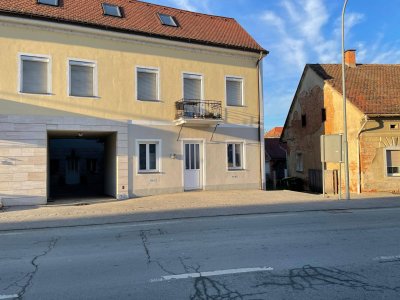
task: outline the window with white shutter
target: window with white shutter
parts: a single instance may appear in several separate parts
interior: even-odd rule
[[[34,56],[20,55],[20,92],[24,93],[41,94],[50,94],[50,60],[48,57]]]
[[[73,60],[69,60],[69,95],[79,97],[93,97],[97,96],[96,91],[96,64],[93,62],[86,62]]]
[[[240,78],[228,77],[226,79],[226,91],[227,105],[230,106],[242,106],[243,104],[243,79]]]
[[[159,78],[159,69],[143,68],[137,68],[137,100],[148,101],[159,101],[159,90],[158,86]]]
[[[202,100],[202,76],[200,75],[188,74],[184,74],[183,82],[184,88],[184,100]]]
[[[400,150],[386,150],[386,157],[387,171],[387,175],[390,176],[400,176]]]

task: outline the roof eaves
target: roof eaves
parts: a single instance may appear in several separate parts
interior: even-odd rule
[[[252,48],[246,47],[213,42],[193,39],[181,37],[171,36],[158,34],[154,34],[149,32],[119,28],[111,26],[104,25],[92,23],[76,20],[68,20],[61,18],[56,18],[47,16],[43,16],[35,15],[30,13],[16,12],[4,10],[0,10],[0,15],[7,16],[11,16],[21,18],[27,18],[44,21],[75,25],[82,26],[99,29],[104,29],[116,32],[125,33],[135,34],[143,36],[153,37],[162,39],[179,41],[201,45],[211,46],[254,53],[262,53],[265,55],[269,54],[269,51],[265,50],[260,45],[260,48]]]

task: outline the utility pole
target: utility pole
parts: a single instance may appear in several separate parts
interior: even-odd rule
[[[349,187],[350,183],[349,176],[349,169],[348,146],[347,122],[347,112],[346,93],[346,89],[345,66],[345,13],[348,1],[349,0],[345,0],[342,13],[342,76],[343,98],[343,125],[344,135],[343,133],[344,138],[343,142],[344,156],[344,161],[345,183],[345,199],[350,201],[350,194]],[[341,181],[339,186],[341,189]]]

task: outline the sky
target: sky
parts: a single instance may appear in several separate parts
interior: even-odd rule
[[[257,42],[271,53],[264,59],[264,91],[265,113],[265,130],[271,129],[276,126],[283,126],[302,73],[307,63],[341,63],[341,14],[344,0],[168,0],[146,0],[150,2],[203,13],[225,16],[234,18],[255,38]],[[373,1],[369,0],[349,0],[346,12],[346,32],[345,49],[357,49],[357,63],[400,63],[400,0]]]

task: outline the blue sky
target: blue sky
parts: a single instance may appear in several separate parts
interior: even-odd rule
[[[205,13],[233,17],[265,48],[271,52],[264,61],[265,99],[265,128],[269,129],[275,126],[283,126],[291,102],[303,70],[306,63],[340,63],[341,33],[340,22],[341,12],[344,0],[191,0],[147,0],[150,2]],[[369,0],[349,0],[346,14],[346,49],[357,49],[357,62],[362,63],[400,63],[400,32],[399,28],[400,12],[400,0],[373,1]]]

